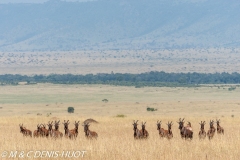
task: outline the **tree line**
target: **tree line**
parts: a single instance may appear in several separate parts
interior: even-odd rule
[[[191,73],[171,73],[152,71],[153,72],[139,73],[141,74],[119,73],[114,73],[106,74],[108,73],[88,74],[84,75],[62,74],[38,75],[31,76],[16,74],[15,75],[11,74],[0,75],[0,82],[2,85],[7,84],[13,84],[11,85],[17,84],[20,82],[27,82],[27,84],[43,83],[66,84],[100,84],[115,85],[134,86],[138,87],[147,86],[159,86],[157,87],[166,86],[195,86],[201,84],[240,84],[240,74],[235,72],[236,73],[195,73],[197,72]]]

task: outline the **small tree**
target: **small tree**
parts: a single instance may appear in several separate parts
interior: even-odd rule
[[[68,113],[74,113],[74,107],[68,107]]]

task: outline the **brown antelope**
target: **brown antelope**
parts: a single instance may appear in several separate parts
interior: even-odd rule
[[[179,122],[176,123],[179,123],[179,128],[181,137],[187,139],[187,138],[192,139],[193,137],[193,132],[186,127],[184,127],[184,119],[183,117],[182,121],[180,117]]]
[[[53,126],[55,126],[55,130],[53,130],[53,135],[51,135],[55,138],[60,138],[58,137],[62,138],[63,136],[63,134],[59,131],[59,127],[60,119],[59,121],[55,121],[55,125]]]
[[[63,125],[64,125],[65,135],[66,138],[70,138],[70,140],[73,136],[71,132],[69,131],[68,126],[70,124],[69,120],[67,121],[64,120]]]
[[[19,124],[20,128],[20,133],[24,134],[22,135],[24,136],[28,136],[32,137],[32,131],[29,130],[22,126],[24,125],[22,124],[23,125]]]
[[[165,131],[162,127],[161,129],[161,121],[157,121],[157,129],[159,132],[159,136],[162,138],[166,136]]]
[[[35,130],[33,135],[34,137],[38,137],[41,136],[41,128],[39,124],[37,126],[37,130]]]
[[[80,121],[76,122],[76,120],[74,126],[75,124],[75,128],[71,130],[70,131],[74,138],[76,138],[78,135],[78,128]]]
[[[199,139],[205,139],[206,137],[206,131],[204,130],[205,120],[203,123],[202,121],[199,123],[201,127],[199,133]]]
[[[85,137],[86,136],[88,138],[92,139],[93,138],[97,139],[98,135],[96,132],[92,131],[89,130],[89,125],[90,127],[89,123],[84,123],[83,127],[84,126]]]
[[[220,134],[224,134],[224,130],[223,127],[220,126],[220,118],[218,121],[216,118],[217,128],[217,133]]]
[[[212,139],[215,133],[215,128],[213,124],[214,124],[214,123],[213,119],[211,122],[211,119],[209,125],[210,123],[210,129],[208,130],[207,135],[210,141],[211,138]]]
[[[48,133],[49,137],[52,137],[53,133],[53,127],[52,129],[53,125],[52,122],[53,124],[53,120],[50,124],[50,120],[47,125],[48,125]]]
[[[135,139],[140,139],[141,138],[141,134],[139,129],[137,127],[138,123],[137,125],[138,120],[137,119],[136,123],[134,119],[132,126],[133,124],[134,136]]]
[[[169,139],[173,138],[173,134],[171,128],[172,124],[173,126],[172,120],[169,124],[169,122],[167,123],[168,129],[166,135],[167,138]]]
[[[142,130],[140,130],[140,135],[141,133],[142,138],[148,138],[149,134],[148,132],[145,128],[146,121],[144,124],[142,121]]]
[[[44,138],[45,136],[48,137],[48,129],[46,129],[46,125],[44,124],[40,124],[42,125],[41,129],[42,135]]]

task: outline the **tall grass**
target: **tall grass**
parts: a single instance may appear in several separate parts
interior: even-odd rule
[[[198,135],[199,127],[200,129],[199,121],[203,120],[207,121],[205,128],[206,132],[209,127],[209,120],[213,117],[185,117],[186,120],[191,122],[194,130],[194,137],[192,141],[181,139],[178,128],[178,124],[175,122],[181,117],[166,117],[148,116],[140,117],[130,116],[120,119],[116,117],[92,117],[100,123],[98,124],[91,124],[89,129],[97,132],[99,136],[97,140],[89,140],[85,138],[82,125],[79,128],[79,134],[76,140],[72,140],[64,138],[55,140],[55,139],[22,137],[19,127],[19,123],[23,123],[25,127],[33,131],[39,123],[46,123],[49,121],[56,120],[49,117],[30,117],[32,116],[20,117],[8,117],[0,118],[0,152],[16,150],[26,152],[31,150],[36,151],[86,151],[86,153],[82,159],[97,160],[97,159],[110,160],[114,159],[119,160],[125,159],[134,160],[152,160],[167,159],[171,160],[182,159],[208,159],[212,160],[217,159],[239,159],[240,155],[238,148],[240,148],[240,136],[239,128],[240,118],[221,118],[221,124],[225,130],[225,134],[221,135],[215,134],[213,139],[210,142],[207,138],[204,140],[199,140]],[[150,135],[148,140],[134,140],[133,135],[133,130],[132,121],[138,119],[141,125],[141,121],[146,121],[146,128]],[[166,129],[167,127],[166,123],[169,121],[173,121],[173,134],[174,138],[170,140],[160,138],[158,134],[156,123],[157,120],[162,120],[162,127]],[[69,127],[70,129],[74,128],[73,122],[76,120],[84,121],[87,117],[68,117],[64,116],[60,118],[61,122],[64,120],[69,119],[71,123]],[[63,126],[61,123],[60,131],[64,133]],[[38,158],[41,159],[55,159],[53,158]],[[65,158],[56,158],[60,160]],[[19,160],[23,158],[15,158]]]

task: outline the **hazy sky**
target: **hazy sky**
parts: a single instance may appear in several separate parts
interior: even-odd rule
[[[0,3],[43,3],[48,1],[50,0],[0,0]],[[88,1],[92,1],[90,0],[61,0],[64,1],[73,1],[71,2],[77,1],[81,2]]]

